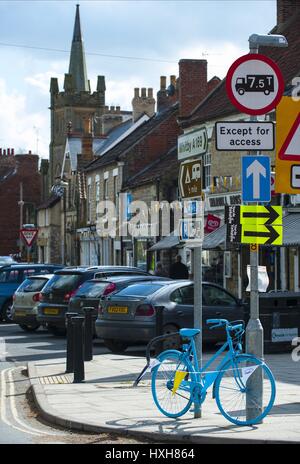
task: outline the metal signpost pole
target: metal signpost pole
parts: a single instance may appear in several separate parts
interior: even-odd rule
[[[196,336],[196,352],[200,370],[202,366],[202,246],[199,246],[192,249],[193,259],[194,283],[194,327],[200,329],[200,333]],[[201,405],[195,404],[194,414],[194,418],[201,418],[202,414]]]

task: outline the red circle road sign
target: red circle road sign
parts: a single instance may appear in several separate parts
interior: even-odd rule
[[[232,103],[242,112],[252,115],[261,115],[267,113],[277,106],[282,96],[284,89],[284,81],[280,70],[276,63],[265,55],[257,54],[247,54],[237,59],[230,67],[226,77],[226,87],[227,93]]]

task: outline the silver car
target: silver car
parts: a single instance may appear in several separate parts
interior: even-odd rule
[[[181,328],[194,326],[194,291],[193,282],[186,280],[175,280],[162,282],[144,282],[131,285],[108,297],[100,302],[96,324],[96,332],[98,337],[103,339],[106,346],[113,352],[123,352],[128,346],[141,342],[148,343],[156,334],[156,311],[158,307],[163,308],[163,333],[170,333],[177,332]],[[224,330],[209,330],[205,323],[207,318],[221,318],[229,320],[245,320],[245,305],[226,290],[216,284],[203,282],[203,338],[206,343],[216,343],[225,340]],[[165,348],[178,348],[180,341],[179,336],[166,342]]]
[[[53,277],[53,274],[46,274],[42,275],[34,275],[25,279],[15,292],[13,298],[13,303],[11,313],[12,321],[18,324],[23,330],[31,332],[36,330],[40,327],[40,323],[36,320],[37,311],[37,307],[40,301],[40,293],[49,280]]]

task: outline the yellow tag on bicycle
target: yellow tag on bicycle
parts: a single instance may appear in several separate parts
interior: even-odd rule
[[[173,397],[180,386],[187,373],[186,371],[176,371],[174,381],[172,392]]]

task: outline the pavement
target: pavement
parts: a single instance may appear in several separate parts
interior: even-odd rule
[[[277,393],[275,403],[271,412],[264,420],[262,424],[250,427],[238,427],[227,421],[220,413],[210,393],[202,407],[202,418],[194,419],[192,411],[177,419],[171,419],[164,416],[158,411],[152,399],[149,373],[145,376],[137,388],[132,387],[133,382],[145,365],[145,357],[126,355],[103,354],[94,356],[93,360],[85,363],[85,382],[73,384],[73,374],[65,374],[66,365],[65,358],[32,362],[27,365],[35,401],[42,417],[52,423],[70,429],[96,433],[109,432],[150,439],[154,442],[175,443],[300,443],[300,362],[293,361],[290,353],[265,355],[266,362],[271,368],[276,379]]]

